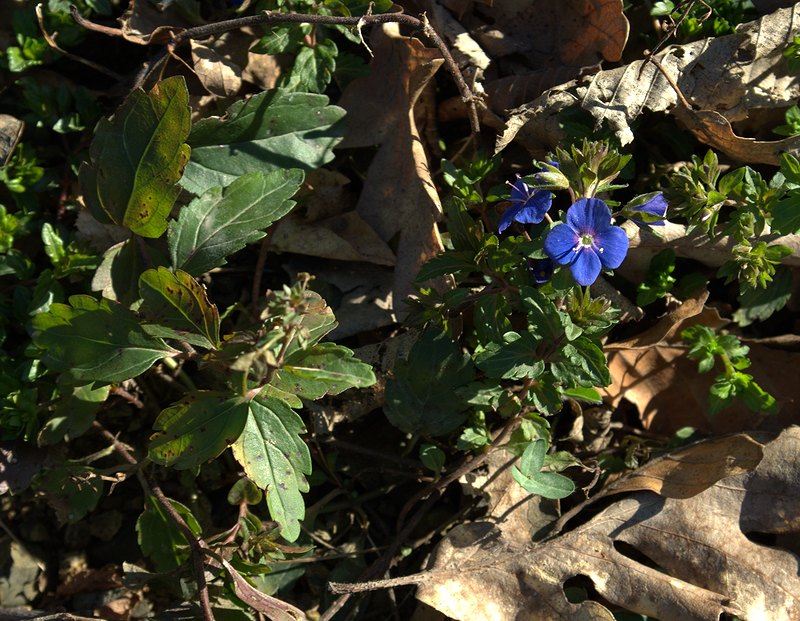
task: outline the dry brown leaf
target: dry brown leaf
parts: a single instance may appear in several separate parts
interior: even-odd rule
[[[242,84],[242,68],[210,47],[192,40],[191,49],[195,72],[201,82],[209,93],[221,96],[232,96],[238,93]]]
[[[763,445],[746,434],[715,438],[676,450],[666,455],[653,459],[640,468],[606,486],[601,492],[602,496],[626,492],[646,490],[651,491],[663,497],[683,499],[690,498],[704,491],[719,481],[730,476],[741,475],[754,469],[763,457]]]
[[[470,82],[477,81],[476,90],[486,92],[488,105],[493,112],[500,113],[529,101],[547,88],[577,77],[583,67],[597,67],[602,59],[614,62],[620,59],[628,36],[629,25],[620,0],[567,0],[559,4],[537,0],[496,0],[487,7],[473,6],[473,15],[464,18],[464,23],[470,25],[471,34],[434,0],[424,3],[433,24],[454,49],[454,57]],[[450,118],[466,115],[466,106],[457,98],[443,102],[442,111]],[[481,83],[484,72],[489,68],[490,56],[498,65],[501,77]]]
[[[393,266],[396,262],[394,254],[369,225],[355,212],[349,212],[326,219],[308,223],[290,215],[280,221],[270,239],[271,249],[278,252],[289,252],[343,261],[360,261],[382,265]]]
[[[782,54],[793,37],[800,18],[800,3],[791,8],[779,10],[758,20],[739,26],[735,34],[667,48],[656,57],[659,63],[695,107],[705,110],[715,110],[731,122],[747,118],[752,109],[786,108],[800,96],[800,82],[789,69]],[[559,115],[564,109],[578,105],[593,115],[597,126],[606,121],[624,146],[632,141],[633,134],[629,124],[646,110],[665,112],[673,110],[679,101],[676,92],[654,63],[641,60],[625,66],[568,83],[548,91],[534,101],[516,110],[507,123],[505,131],[498,141],[497,150],[501,150],[512,140],[516,140],[534,153],[542,153],[563,138],[563,130],[559,128]]]
[[[346,89],[339,104],[347,110],[348,131],[341,147],[351,147],[382,144],[369,167],[356,210],[386,243],[396,240],[397,263],[394,274],[393,291],[396,312],[403,309],[398,301],[405,299],[413,291],[412,282],[421,265],[443,249],[436,224],[441,214],[441,204],[431,178],[427,160],[413,117],[413,109],[419,95],[442,63],[437,50],[424,47],[417,39],[400,36],[397,24],[385,24],[373,30],[370,45],[375,56],[370,65],[370,75],[352,81]]]
[[[7,114],[0,114],[0,167],[5,166],[10,158],[21,136],[25,125],[24,121]]]
[[[794,136],[774,141],[761,141],[750,138],[743,138],[735,134],[728,120],[717,112],[708,110],[693,111],[680,106],[673,109],[673,115],[697,137],[703,143],[725,154],[729,157],[740,162],[780,165],[780,154],[786,152],[797,152],[800,147],[800,136]]]
[[[653,256],[667,248],[673,249],[677,256],[695,260],[707,266],[718,267],[730,259],[733,247],[737,244],[736,240],[728,236],[717,237],[712,240],[701,231],[689,232],[686,226],[669,222],[659,227],[657,233],[649,227],[640,227],[630,220],[621,225],[626,232],[630,241],[630,249],[625,261],[617,272],[635,281],[641,280],[646,274]],[[800,266],[800,235],[783,235],[772,234],[762,236],[758,239],[770,245],[780,244],[788,247],[793,253],[781,260],[784,265],[795,267]]]
[[[417,598],[456,620],[490,619],[494,621],[558,621],[614,619],[607,607],[591,600],[572,605],[564,596],[564,583],[580,575],[591,581],[603,600],[631,611],[662,619],[717,621],[723,613],[749,619],[788,621],[800,618],[800,579],[797,574],[797,556],[788,551],[751,542],[747,533],[795,533],[800,527],[800,429],[794,426],[763,447],[763,458],[754,471],[727,477],[689,499],[664,498],[650,492],[638,492],[616,502],[582,526],[549,541],[522,548],[505,541],[497,529],[484,523],[461,526],[450,533],[432,556],[428,572],[407,581],[419,584]],[[702,462],[684,468],[701,471],[708,466]]]

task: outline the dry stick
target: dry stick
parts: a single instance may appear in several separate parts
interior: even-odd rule
[[[195,575],[198,587],[198,594],[204,621],[215,621],[213,613],[211,609],[207,582],[205,578],[204,554],[205,542],[194,534],[192,530],[166,497],[158,484],[151,480],[147,479],[140,469],[137,469],[137,476],[146,492],[150,491],[166,513],[179,528],[190,545]],[[93,425],[112,446],[121,457],[131,465],[137,466],[140,464],[123,443],[119,442],[116,437],[107,430],[98,422],[94,420]]]
[[[445,488],[458,479],[483,464],[489,457],[492,451],[504,443],[520,421],[520,417],[511,417],[493,440],[487,450],[479,455],[472,457],[451,473],[437,482],[426,487],[406,502],[398,519],[398,535],[383,555],[372,564],[362,575],[360,579],[369,580],[386,572],[400,547],[424,516],[438,500]],[[348,592],[342,590],[334,591],[342,593],[325,612],[320,618],[320,621],[329,621],[345,604],[352,593],[358,590],[371,590],[367,588]],[[415,504],[426,496],[429,496],[406,523],[406,517]],[[337,584],[337,589],[344,589],[353,585]],[[401,577],[396,584],[409,584],[413,582],[404,582]]]
[[[464,102],[468,106],[471,129],[477,135],[480,131],[479,119],[474,96],[464,79],[445,43],[423,15],[422,19],[401,13],[392,13],[349,17],[285,13],[264,12],[260,14],[227,20],[187,29],[174,36],[170,42],[151,60],[146,68],[137,77],[135,87],[140,86],[154,68],[162,61],[164,56],[189,40],[201,39],[250,26],[287,23],[355,26],[359,27],[387,23],[400,23],[422,31],[439,50],[455,82]],[[87,29],[115,36],[121,36],[122,31],[99,25],[85,19],[73,5],[71,11],[73,19],[77,24]]]

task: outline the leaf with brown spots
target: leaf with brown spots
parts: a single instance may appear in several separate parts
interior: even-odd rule
[[[152,436],[148,453],[148,457],[155,463],[182,469],[195,467],[218,456],[241,435],[248,415],[248,403],[240,398],[225,398],[227,394],[205,391],[195,391],[187,395],[175,404],[163,410],[154,423],[154,429],[158,432]]]
[[[188,137],[191,123],[187,89],[183,78],[176,76],[160,82],[148,94],[140,89],[133,92],[111,119],[100,119],[90,150],[90,161],[81,164],[80,179],[85,201],[96,219],[124,226],[140,236],[156,238],[162,235],[167,227],[167,218],[180,191],[177,184],[189,159],[190,147],[184,142]]]
[[[163,267],[146,270],[139,278],[139,290],[143,301],[139,311],[147,318],[158,324],[149,326],[145,329],[151,334],[165,338],[177,338],[208,349],[216,348],[219,344],[220,318],[217,307],[209,301],[206,289],[186,272],[178,270],[174,273]],[[163,327],[168,330],[159,330]]]

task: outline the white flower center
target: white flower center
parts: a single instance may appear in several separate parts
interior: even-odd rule
[[[604,248],[596,246],[593,235],[586,233],[580,235],[579,244],[573,249],[576,253],[583,249],[593,248],[597,250],[601,255],[604,251]]]

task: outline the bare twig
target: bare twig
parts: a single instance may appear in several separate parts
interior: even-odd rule
[[[134,87],[139,87],[163,60],[166,54],[193,39],[203,39],[246,27],[286,23],[354,26],[359,27],[387,23],[399,23],[421,31],[439,50],[464,102],[468,106],[471,129],[474,134],[479,134],[480,126],[475,97],[466,83],[458,67],[444,42],[425,17],[419,18],[401,13],[388,13],[375,15],[353,16],[336,16],[287,13],[264,12],[257,15],[242,17],[213,23],[187,29],[175,35],[167,45],[150,62],[143,72],[138,75]],[[122,36],[122,31],[95,24],[80,15],[76,7],[72,6],[71,10],[74,21],[85,28],[113,36]]]

